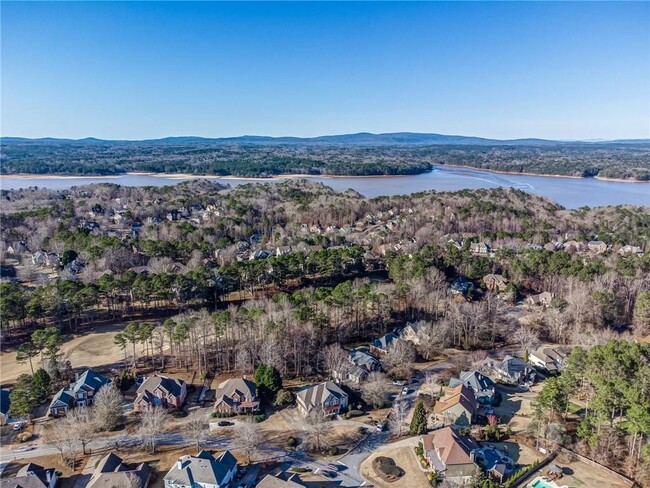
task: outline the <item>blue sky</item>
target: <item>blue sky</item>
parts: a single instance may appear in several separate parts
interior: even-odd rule
[[[311,136],[335,133],[413,131],[504,138],[531,137],[570,139],[650,137],[650,2],[620,2],[368,3],[327,3],[61,2],[2,2],[1,116],[3,136],[138,139],[176,135],[225,136],[248,134]]]

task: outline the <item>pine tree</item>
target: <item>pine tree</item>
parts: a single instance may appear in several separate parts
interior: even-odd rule
[[[262,364],[259,364],[255,371],[255,379],[256,385],[261,397],[266,400],[272,400],[277,392],[282,388],[282,381],[280,373],[275,367]]]
[[[412,419],[409,430],[411,435],[421,435],[427,433],[427,414],[423,402],[419,399],[415,407]]]

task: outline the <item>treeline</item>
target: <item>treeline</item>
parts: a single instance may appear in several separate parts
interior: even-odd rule
[[[613,340],[587,350],[579,347],[573,350],[568,361],[568,367],[557,377],[548,379],[533,406],[536,419],[531,428],[531,433],[551,444],[571,446],[602,463],[622,470],[634,478],[643,486],[650,485],[650,445],[647,440],[650,434],[650,344]],[[572,425],[575,421],[567,416],[570,411],[577,413],[574,401],[578,401],[585,406],[580,410],[577,425]]]
[[[357,176],[418,174],[432,169],[432,164],[450,164],[513,172],[524,172],[591,177],[595,176],[639,180],[650,180],[650,147],[646,144],[607,144],[589,145],[583,144],[527,145],[475,145],[387,146],[273,144],[269,145],[202,141],[151,142],[106,141],[102,142],[3,140],[0,172],[4,174],[30,173],[39,174],[105,175],[136,171],[217,175],[232,175],[244,177],[268,177],[280,174],[341,175]]]

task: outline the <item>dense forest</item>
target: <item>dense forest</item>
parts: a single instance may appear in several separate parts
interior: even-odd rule
[[[332,144],[325,141],[318,144],[308,144],[301,141],[270,143],[264,139],[255,143],[248,140],[206,140],[193,138],[150,141],[109,141],[87,140],[76,141],[45,139],[34,140],[3,138],[0,172],[4,174],[30,173],[36,174],[108,175],[128,172],[185,173],[250,177],[269,177],[281,174],[339,175],[393,175],[416,174],[428,171],[436,164],[453,164],[501,171],[644,180],[650,180],[650,143],[543,143],[532,141],[525,144],[494,144],[489,141],[478,144],[393,144],[354,144]]]

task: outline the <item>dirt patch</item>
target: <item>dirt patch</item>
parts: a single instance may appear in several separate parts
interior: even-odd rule
[[[560,485],[567,485],[573,488],[607,487],[608,488],[628,488],[628,486],[616,478],[601,469],[587,464],[579,460],[572,460],[567,463],[568,459],[566,455],[561,455],[553,462],[563,469],[564,474],[562,478],[556,482]]]

